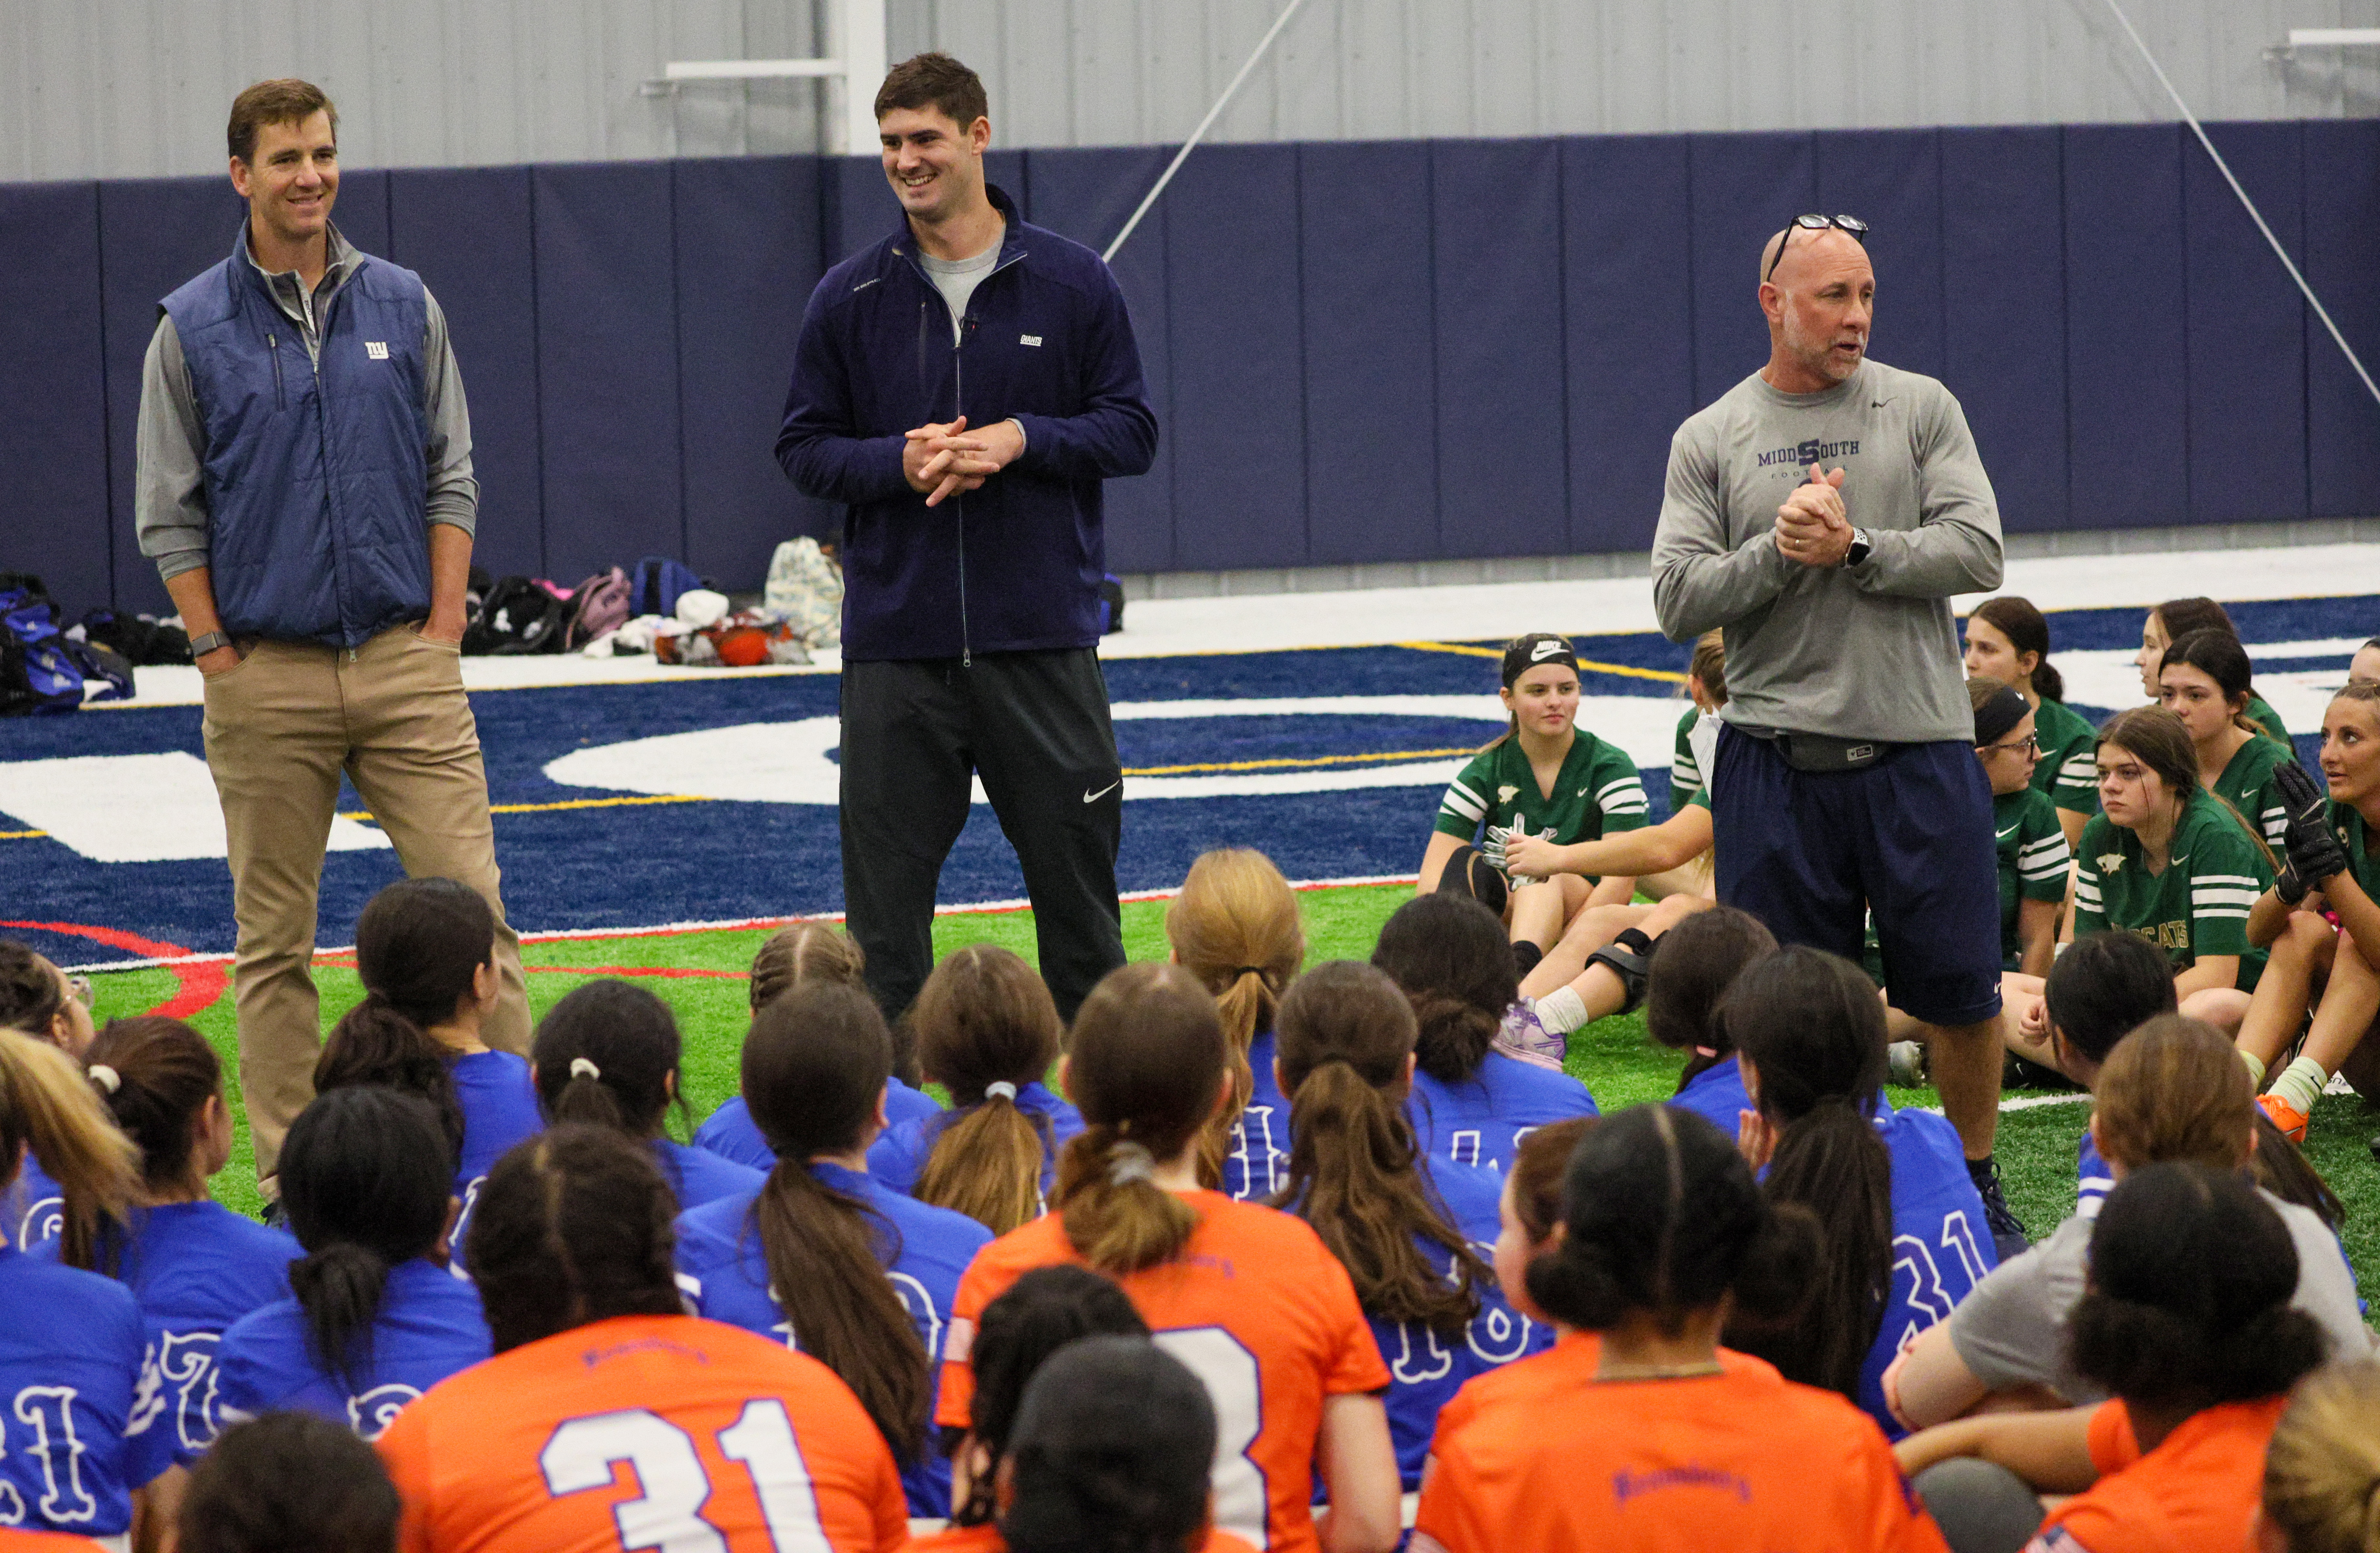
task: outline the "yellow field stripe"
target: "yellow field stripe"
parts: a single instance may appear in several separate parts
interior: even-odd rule
[[[529,813],[618,807],[660,805],[718,801],[705,795],[662,795],[627,796],[491,806],[491,814]],[[373,820],[370,811],[354,811],[339,816],[353,820]]]
[[[1684,673],[1580,659],[1581,672],[1597,673],[1684,685],[1688,676]],[[1501,649],[1440,642],[1415,640],[1390,644],[1403,649],[1499,659],[1504,656]]]
[[[10,839],[30,839],[45,837],[49,832],[39,830],[15,831],[0,831],[0,840]]]
[[[1123,768],[1122,774],[1128,777],[1242,771],[1294,767],[1307,767],[1431,758],[1476,754],[1477,746],[1469,746],[1305,758],[1281,758],[1233,762],[1189,764],[1148,768]]]

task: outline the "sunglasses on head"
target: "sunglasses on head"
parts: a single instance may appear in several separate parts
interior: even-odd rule
[[[1816,213],[1804,213],[1793,219],[1763,276],[1763,285],[1770,281],[1790,242],[1792,231],[1797,228],[1819,232],[1831,228],[1841,230],[1851,235],[1864,247],[1869,228],[1866,223],[1848,214],[1827,215]]]

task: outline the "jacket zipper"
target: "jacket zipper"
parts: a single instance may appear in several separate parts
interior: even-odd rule
[[[268,333],[268,347],[272,359],[275,378],[276,396],[276,410],[286,410],[285,396],[282,368],[278,354],[276,334]]]
[[[321,382],[319,346],[310,352],[310,366],[314,381],[318,438],[321,444],[324,481],[324,500],[332,523],[331,548],[334,592],[341,597],[341,613],[344,626],[344,589],[340,574],[341,548],[337,541],[340,516],[333,492],[336,486],[332,468],[332,452],[328,438],[326,404]],[[348,662],[358,661],[358,649],[351,644],[346,652]],[[327,309],[317,328],[326,334],[328,322]]]
[[[971,670],[971,637],[968,621],[965,564],[964,495],[955,491],[951,499],[957,521],[958,590],[962,632],[962,668]],[[963,348],[967,321],[961,319],[953,348],[954,414],[963,413]]]

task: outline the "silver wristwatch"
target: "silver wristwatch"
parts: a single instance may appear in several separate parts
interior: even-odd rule
[[[233,646],[232,639],[220,630],[214,630],[191,638],[190,644],[193,659],[204,656],[217,649]]]

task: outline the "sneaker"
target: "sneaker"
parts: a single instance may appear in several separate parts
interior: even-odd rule
[[[1930,1083],[1926,1048],[1924,1043],[1912,1040],[1890,1043],[1888,1052],[1889,1079],[1892,1084],[1905,1088],[1924,1088]]]
[[[1567,1048],[1566,1037],[1547,1029],[1536,1014],[1535,1000],[1522,996],[1508,1008],[1491,1048],[1524,1062],[1557,1072],[1562,1071]]]
[[[2279,1095],[2268,1093],[2257,1097],[2257,1102],[2278,1130],[2294,1144],[2303,1147],[2310,1118]]]
[[[2027,1231],[2006,1202],[1996,1158],[1978,1160],[1971,1159],[1966,1161],[1968,1171],[1981,1196],[1988,1228],[1994,1239],[1998,1259],[2002,1264],[2031,1248]]]

